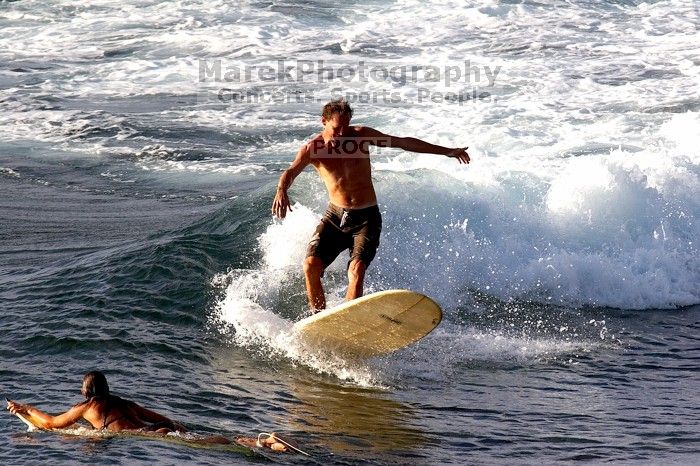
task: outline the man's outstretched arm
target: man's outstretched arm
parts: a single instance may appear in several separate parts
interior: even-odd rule
[[[81,403],[73,407],[68,411],[62,414],[55,416],[50,415],[39,410],[29,405],[23,405],[7,399],[7,409],[13,414],[21,414],[36,427],[43,429],[50,429],[67,427],[79,421],[87,409],[87,403]]]
[[[359,137],[368,139],[370,143],[379,147],[392,147],[414,152],[423,153],[430,153],[452,157],[458,159],[459,163],[470,163],[470,158],[466,150],[469,147],[459,148],[449,148],[429,143],[420,139],[409,137],[398,137],[385,134],[375,129],[367,127],[362,127],[358,129]]]
[[[287,209],[292,211],[290,202],[287,193],[288,189],[294,180],[311,161],[311,157],[309,148],[309,144],[305,144],[298,152],[294,160],[288,169],[284,171],[279,180],[274,200],[271,208],[273,214],[280,218],[285,218]]]

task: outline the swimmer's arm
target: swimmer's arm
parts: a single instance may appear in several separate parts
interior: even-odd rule
[[[7,408],[13,414],[20,414],[35,426],[41,429],[50,429],[67,427],[79,421],[87,409],[87,403],[82,403],[75,406],[68,411],[62,414],[56,416],[52,416],[37,409],[32,406],[19,404],[9,400]]]
[[[148,423],[168,422],[172,422],[170,419],[160,414],[132,402],[130,404],[130,408],[135,415],[141,420]]]
[[[146,423],[152,423],[168,422],[172,423],[176,431],[186,432],[187,430],[183,425],[168,418],[160,414],[143,407],[134,402],[130,402],[130,409],[135,416],[142,421]]]
[[[419,139],[411,137],[398,137],[385,134],[373,128],[367,127],[356,127],[359,137],[368,140],[370,144],[380,147],[386,147],[399,148],[408,151],[420,153],[429,153],[443,155],[450,157],[457,158],[460,163],[469,163],[470,158],[466,151],[467,148],[449,148],[429,143]]]
[[[292,164],[284,171],[279,180],[274,200],[271,208],[273,214],[280,218],[285,218],[287,209],[292,211],[290,202],[287,193],[287,191],[296,177],[302,172],[305,167],[311,163],[311,153],[309,144],[304,144],[299,150]]]

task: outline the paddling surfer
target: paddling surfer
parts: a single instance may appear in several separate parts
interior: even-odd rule
[[[162,415],[141,406],[136,403],[111,394],[104,373],[97,371],[91,371],[84,376],[81,393],[87,400],[74,406],[63,414],[53,416],[29,405],[24,405],[8,400],[7,409],[13,414],[19,414],[36,427],[43,429],[65,428],[74,424],[81,419],[88,421],[94,428],[115,432],[126,430],[138,430],[144,432],[153,432],[163,434],[170,432],[186,432],[183,426]]]
[[[91,371],[84,375],[81,393],[87,400],[74,406],[65,413],[55,416],[43,412],[33,406],[20,404],[7,399],[7,408],[12,414],[21,416],[28,422],[40,429],[58,429],[68,427],[83,419],[87,421],[96,429],[113,432],[128,431],[138,432],[144,434],[163,435],[173,432],[183,433],[188,431],[184,426],[162,415],[141,406],[134,402],[110,394],[106,378],[101,371]],[[234,442],[249,447],[267,448],[279,452],[288,452],[288,446],[298,451],[293,444],[278,437],[274,432],[263,438],[237,437]],[[234,441],[222,436],[216,435],[203,438],[191,439],[193,443],[220,445],[233,443]]]
[[[376,254],[382,225],[382,221],[371,176],[371,166],[369,158],[369,146],[400,148],[407,151],[438,154],[457,159],[459,163],[469,163],[470,159],[465,148],[449,148],[429,143],[416,138],[390,136],[367,126],[350,126],[353,110],[345,100],[340,99],[329,102],[323,107],[321,122],[324,130],[300,148],[289,168],[281,174],[271,212],[279,218],[285,218],[287,209],[292,210],[287,192],[293,181],[308,164],[315,167],[326,187],[331,201],[308,246],[303,266],[309,306],[315,312],[324,309],[326,305],[321,278],[325,270],[343,250],[350,250],[350,259],[347,266],[348,282],[346,301],[362,296],[365,271]]]

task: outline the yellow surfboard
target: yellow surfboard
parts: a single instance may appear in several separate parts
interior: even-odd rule
[[[427,335],[439,324],[442,318],[442,312],[440,306],[427,296],[407,290],[387,290],[362,297],[320,312],[296,323],[293,327],[302,340],[345,356],[358,357],[370,357],[388,354],[411,344]]]

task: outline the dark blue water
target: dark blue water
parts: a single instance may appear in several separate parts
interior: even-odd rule
[[[196,435],[251,435],[272,431],[286,433],[313,455],[254,456],[234,448],[199,448],[179,442],[128,437],[100,438],[82,430],[31,433],[9,413],[0,417],[0,463],[203,464],[278,462],[286,464],[527,464],[571,461],[692,464],[700,461],[700,260],[697,255],[700,172],[698,146],[696,12],[688,2],[559,3],[556,9],[535,2],[451,5],[416,2],[356,2],[340,5],[276,2],[89,5],[0,2],[0,385],[5,396],[56,414],[79,402],[82,375],[93,368],[105,371],[113,391],[184,423]],[[303,350],[289,330],[306,312],[300,259],[327,199],[322,184],[310,169],[298,178],[290,193],[297,208],[284,222],[272,219],[269,211],[278,177],[302,142],[319,129],[318,110],[337,85],[355,93],[385,90],[402,93],[402,101],[356,101],[356,120],[394,134],[416,136],[447,145],[470,145],[473,163],[464,168],[442,158],[389,152],[374,157],[374,178],[384,218],[382,245],[367,277],[367,289],[410,288],[429,294],[445,308],[441,327],[417,344],[388,357],[358,363]],[[418,91],[443,92],[442,84],[387,79],[380,82],[233,82],[224,86],[287,95],[314,90],[312,101],[223,103],[210,96],[225,84],[197,82],[198,58],[229,60],[227,64],[275,64],[278,59],[324,59],[328,66],[357,65],[359,60],[385,66],[463,63],[503,67],[493,86],[480,80],[476,86],[499,98],[491,101],[415,100]],[[330,302],[338,303],[345,292],[342,259],[325,276]],[[447,86],[447,90],[471,92],[473,83]]]

